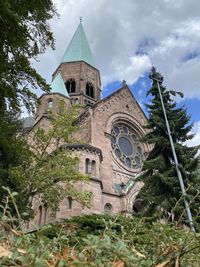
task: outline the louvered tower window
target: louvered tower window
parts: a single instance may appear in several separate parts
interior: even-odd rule
[[[66,88],[68,92],[69,93],[74,93],[76,90],[76,83],[74,79],[70,79],[66,81],[65,86],[66,84]]]
[[[91,84],[93,83],[87,82],[86,87],[86,95],[92,98],[94,98],[94,86]]]

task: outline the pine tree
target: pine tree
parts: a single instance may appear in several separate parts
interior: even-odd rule
[[[138,196],[139,198],[143,199],[145,208],[144,213],[151,215],[157,215],[161,217],[172,214],[175,220],[179,220],[182,214],[184,218],[184,207],[183,200],[174,162],[174,160],[170,144],[162,107],[156,81],[153,81],[152,87],[148,90],[147,95],[151,95],[151,102],[146,105],[149,115],[148,123],[146,127],[148,132],[142,141],[153,145],[153,148],[143,165],[143,174],[140,179],[144,182],[144,185]],[[183,96],[181,93],[173,91],[169,91],[162,85],[160,86],[166,111],[167,116],[171,130],[173,140],[185,186],[187,193],[188,200],[194,216],[198,214],[198,201],[200,197],[198,194],[199,185],[198,176],[196,175],[196,171],[198,164],[198,159],[196,156],[198,148],[186,146],[185,142],[194,137],[190,132],[192,128],[192,124],[189,123],[190,117],[187,113],[186,108],[182,107],[179,108],[173,97],[177,95]]]

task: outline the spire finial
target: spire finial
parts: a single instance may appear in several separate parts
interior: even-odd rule
[[[82,23],[83,19],[82,15],[81,17],[80,15],[80,23]]]
[[[123,86],[127,85],[126,84],[126,80],[123,80],[122,83]]]

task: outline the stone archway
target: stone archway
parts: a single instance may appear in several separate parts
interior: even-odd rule
[[[139,212],[143,209],[142,201],[141,199],[137,199],[136,201],[136,198],[143,185],[143,183],[141,182],[135,182],[131,188],[130,189],[128,193],[127,191],[126,200],[126,209],[129,214],[131,214]]]
[[[144,207],[141,199],[137,199],[133,202],[132,209],[132,213],[135,214],[136,214],[142,211]]]

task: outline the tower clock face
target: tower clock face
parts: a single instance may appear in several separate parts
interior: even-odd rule
[[[140,168],[142,163],[142,149],[135,133],[131,127],[123,123],[119,123],[114,125],[111,131],[111,135],[112,135],[111,139],[111,143],[114,155],[116,156],[118,160],[123,163],[126,167],[131,168]]]

